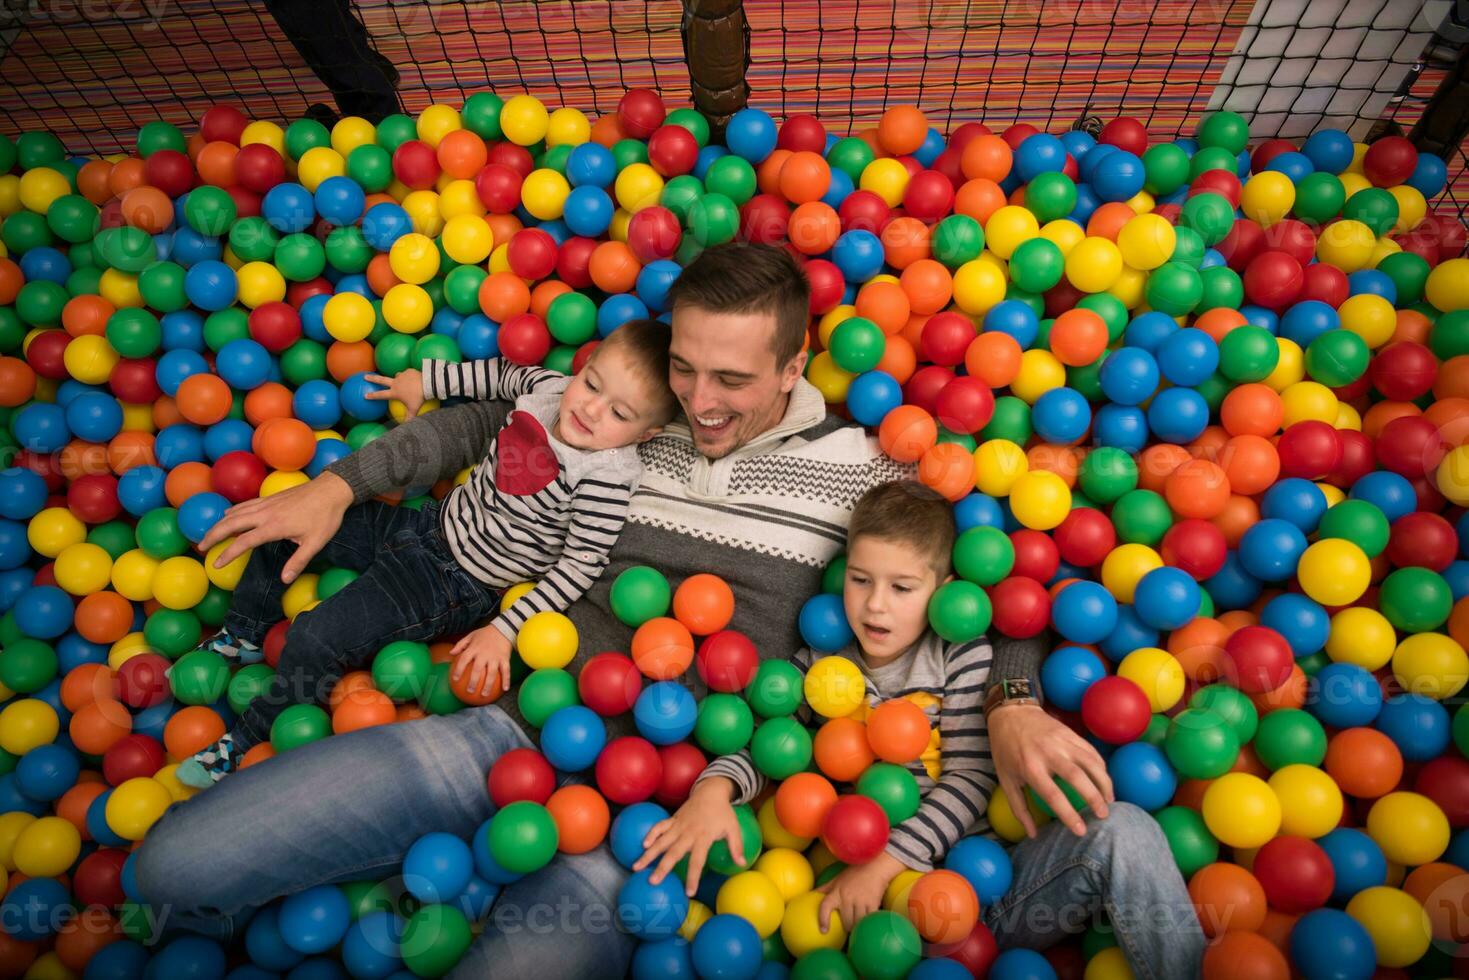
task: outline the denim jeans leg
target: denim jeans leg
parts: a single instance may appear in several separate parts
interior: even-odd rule
[[[467,839],[493,812],[485,777],[491,765],[506,751],[531,745],[523,731],[493,704],[449,715],[365,729],[315,742],[239,772],[208,791],[170,808],[150,831],[138,854],[136,871],[138,886],[162,930],[188,930],[226,941],[237,935],[254,910],[277,898],[322,884],[385,878],[397,873],[407,849],[426,833],[442,831]]]
[[[1114,803],[1106,820],[1087,814],[1087,835],[1078,837],[1056,822],[1041,828],[1036,838],[1019,842],[1011,853],[1015,879],[1003,900],[986,910],[983,917],[1002,949],[1017,947],[1044,949],[1070,934],[1082,931],[1099,908],[1107,913],[1134,972],[1142,980],[1175,980],[1199,975],[1205,940],[1184,882],[1172,859],[1165,836],[1151,815],[1130,803]]]

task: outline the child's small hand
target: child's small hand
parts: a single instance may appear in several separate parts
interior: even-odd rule
[[[424,403],[421,371],[409,368],[400,372],[392,378],[377,374],[367,374],[365,380],[385,387],[381,390],[365,392],[364,397],[370,400],[384,400],[391,399],[399,401],[405,407],[405,421],[414,418]]]
[[[662,855],[650,879],[653,884],[659,884],[686,854],[689,858],[685,887],[689,897],[696,893],[709,848],[720,839],[726,839],[732,858],[743,867],[743,850],[739,824],[731,801],[734,787],[726,778],[714,777],[697,784],[686,801],[673,816],[654,825],[643,842],[645,851],[631,869],[635,872],[647,867]]]
[[[860,919],[880,908],[888,885],[906,866],[885,852],[865,864],[850,866],[844,869],[829,881],[815,889],[827,895],[818,908],[818,925],[823,933],[829,932],[831,913],[835,910],[848,930],[852,929]]]
[[[457,682],[467,670],[469,674],[467,689],[471,694],[489,694],[493,688],[494,680],[498,676],[501,691],[508,690],[510,685],[510,669],[511,641],[492,625],[470,632],[460,639],[450,651],[455,660],[450,679]]]

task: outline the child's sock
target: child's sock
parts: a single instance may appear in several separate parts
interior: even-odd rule
[[[259,646],[234,634],[227,628],[222,628],[215,635],[200,643],[196,650],[204,650],[216,653],[232,664],[248,665],[259,662],[263,659],[263,652]]]
[[[208,788],[236,770],[241,754],[237,752],[233,744],[232,735],[226,734],[214,745],[197,753],[191,758],[181,763],[176,771],[176,776],[184,785],[199,789]]]

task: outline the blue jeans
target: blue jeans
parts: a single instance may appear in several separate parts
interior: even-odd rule
[[[161,930],[187,929],[226,942],[241,935],[252,912],[273,900],[321,884],[384,879],[397,875],[408,847],[428,832],[448,832],[467,840],[492,813],[485,774],[503,752],[532,743],[499,708],[488,706],[445,716],[370,728],[316,742],[239,772],[194,798],[172,807],[151,829],[137,858],[136,881]],[[581,856],[558,855],[547,867],[502,889],[483,931],[457,967],[454,976],[531,978],[625,976],[636,941],[616,927],[616,896],[627,875],[605,846]]]
[[[314,608],[297,616],[289,629],[276,674],[265,691],[239,716],[232,733],[236,749],[243,750],[269,739],[272,722],[289,705],[322,703],[337,680],[346,672],[367,667],[380,648],[396,640],[427,642],[440,636],[470,629],[495,612],[499,594],[469,575],[451,555],[438,528],[439,505],[434,501],[417,510],[370,501],[348,508],[340,528],[319,553],[327,563],[359,572],[359,577]],[[268,543],[254,550],[234,594],[223,625],[238,637],[259,644],[281,615],[281,600],[286,588],[280,572],[297,545],[288,541]]]
[[[1139,980],[1178,980],[1199,975],[1205,940],[1186,887],[1161,829],[1148,812],[1126,802],[1115,802],[1105,820],[1086,813],[1087,834],[1080,838],[1055,821],[1039,829],[1037,838],[1022,840],[1010,852],[1015,877],[1006,896],[982,914],[1002,950],[1015,947],[1043,950],[1071,934],[1082,932],[1099,909],[1107,912],[1119,943]]]

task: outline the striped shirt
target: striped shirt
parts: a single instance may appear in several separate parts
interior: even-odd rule
[[[572,379],[551,370],[519,366],[499,358],[458,364],[441,360],[425,360],[422,370],[424,398],[497,399],[514,402],[507,423],[497,432],[486,456],[472,468],[467,480],[447,494],[440,511],[440,529],[452,554],[465,569],[489,587],[500,588],[539,579],[533,590],[491,621],[511,641],[527,618],[545,610],[565,611],[585,594],[605,569],[626,518],[629,502],[642,471],[635,445],[587,452],[567,445],[553,435],[562,395]]]
[[[949,849],[968,832],[988,830],[984,816],[989,798],[998,785],[982,705],[993,653],[986,637],[963,644],[948,644],[929,630],[913,646],[889,663],[875,668],[867,666],[855,642],[836,654],[856,663],[866,679],[866,703],[852,716],[863,720],[877,703],[901,697],[917,703],[937,725],[924,756],[907,766],[917,781],[923,799],[917,814],[892,828],[886,852],[913,870],[927,871],[941,864]],[[767,778],[756,769],[748,750],[714,759],[698,779],[721,775],[735,784],[735,803],[750,802],[765,788]],[[803,647],[790,660],[803,673],[821,656]],[[818,720],[804,703],[796,716],[808,726]]]

